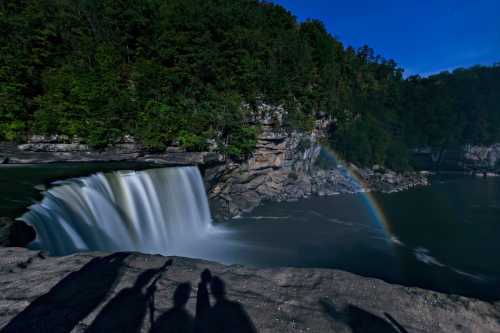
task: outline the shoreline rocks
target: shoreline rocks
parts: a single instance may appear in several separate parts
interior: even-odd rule
[[[26,247],[30,243],[36,238],[36,233],[34,229],[25,223],[21,221],[17,221],[11,218],[5,217],[0,217],[0,247]]]
[[[84,332],[94,323],[103,309],[119,311],[120,300],[141,281],[138,277],[147,274],[155,281],[150,300],[142,303],[140,297],[131,298],[124,304],[128,310],[141,316],[124,319],[123,314],[105,317],[106,326],[111,329],[133,318],[138,321],[140,332],[148,332],[152,323],[173,306],[172,300],[175,290],[184,283],[190,283],[192,288],[186,310],[193,316],[195,312],[197,287],[201,272],[206,269],[225,282],[228,298],[239,303],[260,333],[283,332],[403,332],[395,327],[411,332],[453,333],[458,332],[473,332],[492,333],[500,331],[500,304],[487,302],[454,295],[449,295],[421,289],[389,284],[381,280],[364,277],[338,270],[287,268],[259,269],[236,266],[228,266],[206,261],[176,257],[166,257],[132,253],[83,253],[65,257],[47,257],[45,253],[16,248],[0,248],[0,330],[5,327],[16,328],[44,324],[48,331],[57,326],[67,325],[73,333]],[[48,308],[53,315],[49,320],[45,315]]]
[[[185,165],[216,164],[221,162],[223,158],[220,154],[213,152],[188,152],[180,150],[174,151],[171,150],[159,153],[153,153],[147,152],[142,146],[132,143],[119,143],[101,150],[95,150],[84,144],[76,143],[53,143],[46,142],[42,143],[26,143],[19,146],[11,143],[0,143],[0,164],[41,164],[64,163],[119,162],[138,162],[162,165]]]

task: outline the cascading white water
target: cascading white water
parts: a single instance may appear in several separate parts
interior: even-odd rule
[[[134,172],[116,172],[107,174],[99,173],[90,177],[68,180],[45,192],[42,202],[35,204],[19,219],[35,227],[38,237],[31,246],[48,250],[53,255],[63,255],[80,251],[133,251],[173,255],[189,255],[189,249],[195,249],[197,243],[213,231],[211,216],[203,183],[198,167],[177,167]]]

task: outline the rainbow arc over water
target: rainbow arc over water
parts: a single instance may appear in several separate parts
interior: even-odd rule
[[[389,240],[397,239],[395,236],[388,219],[385,214],[383,208],[377,200],[373,192],[367,190],[368,187],[365,180],[360,176],[355,167],[349,165],[343,160],[339,154],[332,149],[324,146],[323,145],[321,153],[326,155],[326,157],[340,168],[346,177],[348,177],[357,184],[359,190],[357,191],[360,195],[362,201],[368,210],[370,214],[373,223],[382,228]]]

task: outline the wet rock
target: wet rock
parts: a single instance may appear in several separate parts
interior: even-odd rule
[[[375,327],[382,332],[403,332],[397,326],[409,332],[474,332],[491,333],[500,331],[500,305],[468,298],[388,284],[380,280],[363,277],[337,270],[284,268],[255,269],[238,266],[228,266],[200,260],[126,253],[119,254],[85,253],[64,257],[46,257],[44,253],[14,248],[2,248],[0,252],[0,327],[18,328],[33,325],[46,328],[46,332],[57,332],[56,328],[64,326],[67,330],[77,333],[84,332],[98,321],[111,332],[124,323],[138,326],[137,332],[148,332],[153,322],[173,306],[173,295],[177,288],[187,281],[193,286],[186,308],[191,315],[195,313],[197,289],[200,273],[207,268],[225,282],[228,298],[239,303],[260,333],[293,332],[372,332]],[[153,285],[146,297],[131,297],[123,304],[124,296],[134,295],[137,285],[144,282]],[[103,319],[104,306],[108,315]]]
[[[22,221],[17,221],[13,219],[6,217],[0,217],[0,246],[9,247],[26,247],[30,243],[35,240],[36,236],[35,230]]]

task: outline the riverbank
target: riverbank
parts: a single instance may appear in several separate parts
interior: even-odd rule
[[[186,310],[193,315],[195,311],[197,287],[200,273],[206,268],[226,282],[228,299],[239,302],[253,322],[259,332],[358,332],[376,328],[385,332],[403,332],[402,328],[409,332],[499,332],[500,307],[498,303],[489,303],[468,298],[390,284],[376,279],[366,278],[338,270],[281,268],[269,269],[255,269],[239,266],[226,266],[212,262],[176,257],[171,258],[131,253],[112,255],[108,254],[88,253],[56,258],[47,256],[43,253],[14,248],[2,248],[0,252],[0,327],[29,329],[32,325],[44,323],[50,331],[51,325],[66,325],[77,332],[82,332],[103,320],[108,328],[118,327],[125,322],[132,324],[129,320],[136,320],[144,331],[148,331],[151,322],[171,308],[174,291],[182,283],[189,282],[192,288]],[[152,303],[141,298],[125,298],[135,289],[126,289],[143,282],[136,277],[149,275],[148,285],[157,277],[151,298]],[[119,314],[125,308],[135,314],[126,318]],[[46,317],[44,310],[50,308],[52,312],[51,318]],[[103,318],[101,310],[109,314],[116,313]],[[169,261],[163,272],[157,271]],[[152,309],[154,318],[149,317]],[[148,302],[153,306],[148,309]]]
[[[148,164],[167,165],[197,165],[204,164],[219,163],[222,158],[219,154],[212,152],[188,152],[177,149],[173,149],[158,153],[152,153],[145,150],[142,146],[132,142],[118,143],[112,146],[99,150],[94,149],[85,144],[73,143],[61,143],[60,141],[50,142],[47,138],[42,142],[31,142],[24,144],[18,145],[11,143],[0,143],[0,164],[18,165],[35,164],[76,163],[82,163],[139,162]]]

